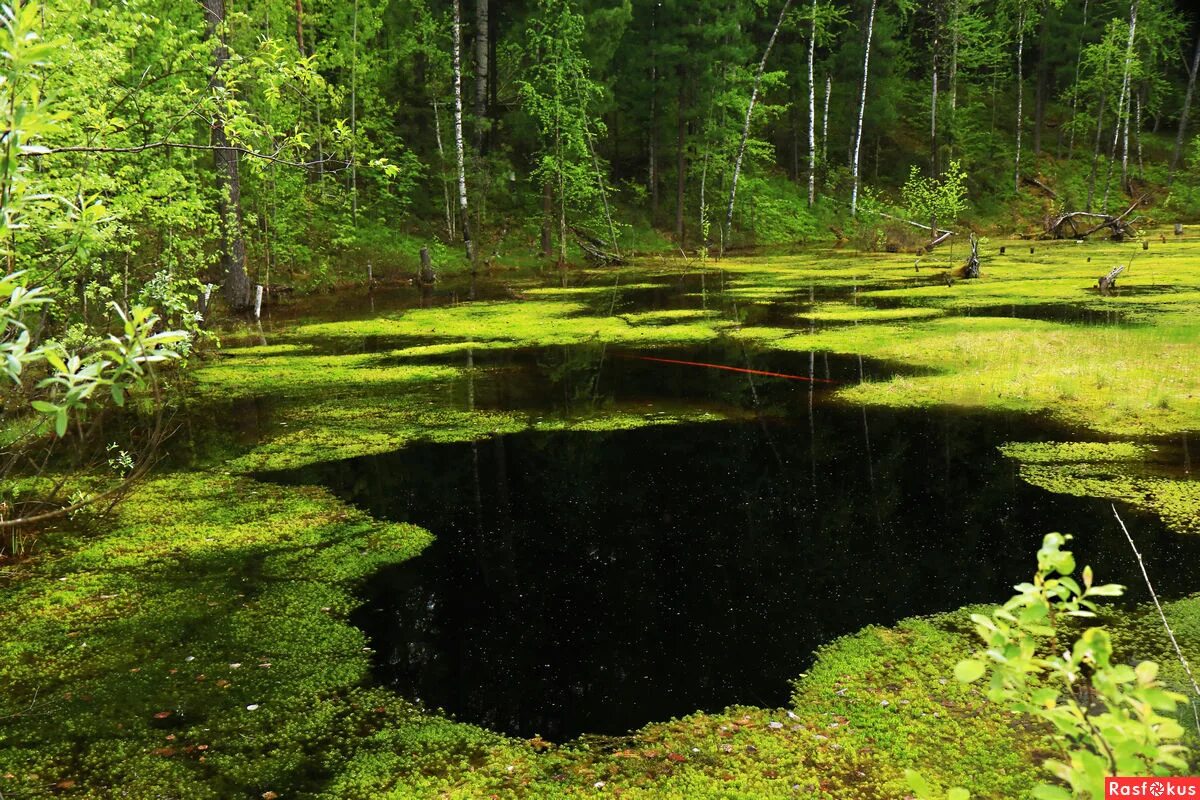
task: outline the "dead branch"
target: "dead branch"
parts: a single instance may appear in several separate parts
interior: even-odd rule
[[[1155,591],[1152,585],[1142,557],[1124,523],[1113,504],[1112,510],[1133,551],[1152,599],[1162,622],[1186,675],[1190,682],[1195,695],[1191,700],[1191,705],[1198,732],[1200,730],[1200,711],[1197,707],[1196,697],[1200,697],[1200,688],[1187,660],[1171,628]]]
[[[1133,221],[1128,219],[1129,215],[1146,200],[1143,194],[1131,206],[1119,215],[1115,215],[1086,211],[1071,211],[1047,218],[1044,224],[1045,229],[1039,238],[1046,239],[1084,239],[1099,231],[1109,229],[1114,240],[1120,241],[1134,236],[1136,232],[1133,227]],[[1099,220],[1094,224],[1087,223],[1093,220]]]

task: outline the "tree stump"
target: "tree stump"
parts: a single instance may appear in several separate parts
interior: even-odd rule
[[[1117,278],[1125,269],[1125,265],[1119,265],[1114,268],[1106,275],[1101,277],[1098,281],[1098,286],[1100,294],[1106,296],[1111,294],[1116,287]]]
[[[428,247],[422,247],[420,251],[420,265],[419,282],[423,285],[433,285],[436,281],[436,274],[432,264],[430,253]]]
[[[1179,236],[1183,235],[1183,224],[1178,222],[1174,224],[1174,235]]]
[[[969,256],[962,268],[961,273],[964,279],[980,278],[980,262],[978,252],[978,241],[973,233],[970,237],[971,252]]]

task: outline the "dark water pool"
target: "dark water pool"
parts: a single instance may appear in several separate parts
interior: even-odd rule
[[[1064,437],[1025,418],[872,410],[816,403],[810,420],[802,401],[789,414],[747,422],[659,427],[622,432],[526,433],[461,444],[412,446],[396,453],[324,464],[265,477],[278,481],[321,484],[380,517],[418,523],[438,538],[421,556],[377,575],[365,588],[366,603],[356,618],[377,649],[376,675],[405,695],[469,721],[508,733],[564,740],[585,732],[621,733],[652,720],[739,703],[775,705],[787,702],[789,683],[811,663],[814,648],[862,626],[1009,596],[1013,582],[1029,577],[1041,535],[1053,530],[1076,533],[1075,549],[1102,579],[1128,583],[1137,597],[1141,581],[1106,502],[1047,493],[1024,483],[994,447],[1006,441]],[[1183,565],[1196,563],[1200,540],[1170,533],[1153,516],[1122,509],[1162,593],[1179,594],[1198,588]]]

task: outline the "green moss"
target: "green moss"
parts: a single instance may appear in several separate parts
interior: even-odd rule
[[[584,305],[555,301],[526,301],[521,302],[472,303],[442,308],[413,310],[403,314],[360,321],[306,325],[297,329],[294,336],[300,339],[361,339],[367,337],[422,337],[437,340],[468,340],[486,342],[506,342],[516,346],[551,346],[598,342],[639,346],[698,343],[715,339],[719,324],[713,321],[669,325],[661,318],[650,317],[644,322],[612,316],[589,316]]]
[[[1200,328],[1165,336],[1157,327],[1141,326],[1105,329],[1103,334],[1086,326],[999,317],[948,317],[910,325],[886,324],[826,328],[787,337],[779,337],[777,329],[747,329],[738,335],[784,350],[813,350],[862,355],[928,370],[929,374],[854,385],[838,392],[847,401],[902,407],[944,405],[1046,413],[1068,423],[1112,434],[1163,434],[1193,429],[1200,416]]]
[[[1000,449],[1006,455],[1019,461],[1022,478],[1035,486],[1057,493],[1085,497],[1096,497],[1125,502],[1159,515],[1168,526],[1182,533],[1200,533],[1200,482],[1175,474],[1168,474],[1148,461],[1153,451],[1150,447],[1127,443],[1020,443],[1006,445]]]
[[[941,316],[945,313],[941,309],[920,307],[878,308],[867,305],[856,305],[844,303],[820,303],[812,310],[797,315],[798,319],[832,323],[890,321],[908,319],[921,319]]]
[[[268,396],[276,399],[335,395],[361,392],[364,388],[383,389],[398,389],[441,381],[457,376],[461,370],[446,366],[397,365],[388,363],[386,356],[377,354],[322,355],[301,347],[286,345],[269,348],[226,349],[219,358],[218,363],[196,371],[195,380],[201,395],[226,400]]]
[[[545,298],[570,297],[596,295],[610,295],[614,292],[619,292],[633,290],[650,290],[663,288],[660,284],[644,282],[625,283],[615,282],[615,283],[587,285],[566,287],[536,287],[520,290],[523,296]]]

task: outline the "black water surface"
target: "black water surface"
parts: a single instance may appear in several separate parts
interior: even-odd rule
[[[423,555],[378,574],[365,589],[366,604],[356,618],[376,649],[377,676],[405,695],[497,731],[562,740],[585,732],[622,733],[652,720],[739,703],[781,705],[818,646],[863,626],[1008,597],[1012,584],[1030,576],[1039,539],[1048,531],[1074,532],[1074,548],[1102,579],[1142,586],[1126,544],[1104,501],[1050,494],[1024,483],[994,447],[1005,441],[1064,437],[1025,418],[872,410],[816,403],[809,423],[803,402],[786,423],[766,421],[659,427],[622,432],[521,433],[472,443],[412,446],[396,453],[318,465],[265,478],[325,486],[380,517],[420,524],[437,536]],[[1197,563],[1200,539],[1170,534],[1156,517],[1122,509],[1162,593],[1176,595],[1199,588],[1186,565]]]

